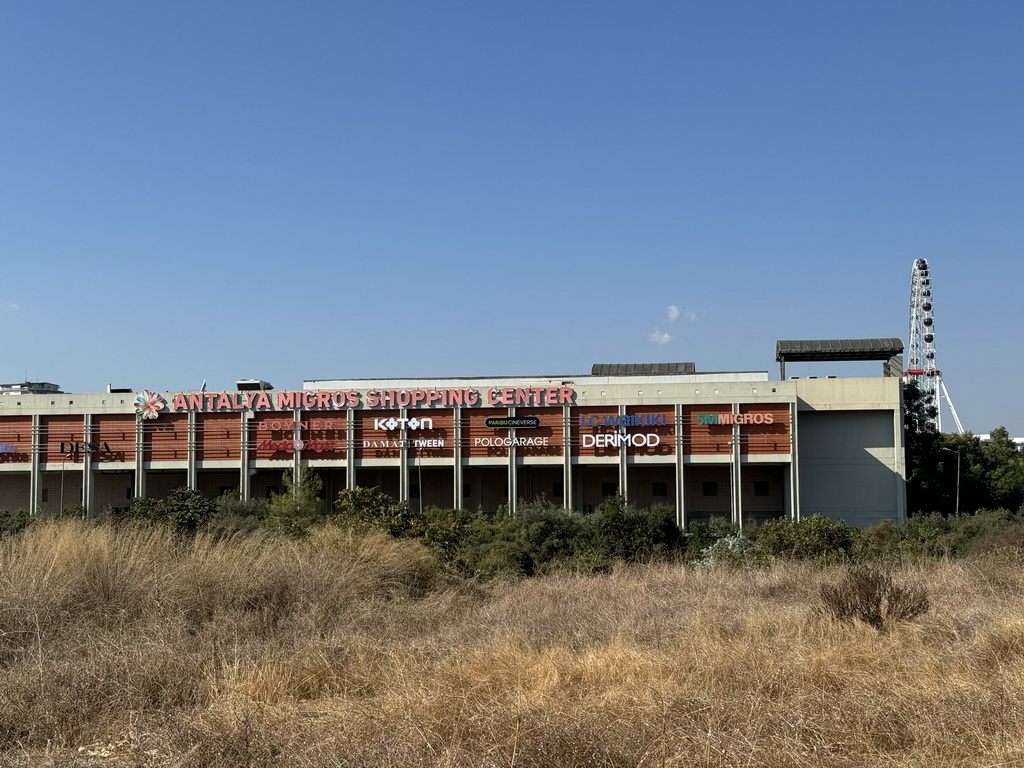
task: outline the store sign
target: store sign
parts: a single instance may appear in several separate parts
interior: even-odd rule
[[[579,426],[584,427],[609,427],[613,428],[663,426],[668,425],[667,415],[662,414],[609,415],[582,414],[579,418]]]
[[[653,447],[660,444],[660,436],[652,433],[635,433],[631,434],[621,433],[602,433],[598,434],[581,434],[581,445],[585,448],[619,448],[623,446],[642,447]]]
[[[546,446],[550,445],[548,436],[538,437],[509,437],[493,437],[475,438],[474,445],[480,447],[529,447]]]
[[[767,424],[774,424],[774,414],[770,413],[743,413],[739,414],[727,413],[722,413],[718,414],[694,414],[695,423],[699,425]]]
[[[392,431],[397,429],[420,430],[418,429],[430,430],[434,428],[432,418],[396,418],[392,417],[384,419],[374,419],[374,429],[379,430]]]
[[[537,417],[492,417],[485,420],[485,424],[486,428],[499,429],[530,428],[536,428],[540,426],[540,419]]]
[[[292,452],[331,452],[335,450],[335,441],[309,440],[286,440],[280,441],[264,440],[257,447],[257,451]]]
[[[0,444],[0,453],[17,453],[17,446],[14,444]]]
[[[292,431],[296,425],[302,430],[312,430],[317,431],[330,430],[334,429],[334,421],[317,419],[297,422],[289,419],[279,419],[275,420],[265,420],[256,422],[258,431]]]
[[[83,453],[94,454],[94,453],[113,454],[107,442],[98,443],[60,442],[60,454],[77,461]]]
[[[363,440],[363,448],[368,449],[389,449],[412,448],[426,449],[431,448],[446,448],[446,443],[444,438],[426,438],[422,439],[388,440]]]
[[[155,419],[166,409],[175,412],[265,411],[294,409],[311,410],[335,410],[353,408],[385,409],[389,408],[474,407],[486,404],[492,406],[547,406],[570,405],[575,401],[575,391],[573,387],[552,386],[548,387],[495,387],[483,392],[473,388],[450,388],[387,390],[288,391],[214,392],[179,393],[172,396],[170,407],[160,394],[145,391],[136,398],[136,410],[142,419]]]

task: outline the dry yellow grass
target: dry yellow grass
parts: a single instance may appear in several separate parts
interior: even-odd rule
[[[784,563],[766,571],[694,570],[670,565],[622,568],[604,576],[552,575],[528,581],[479,585],[452,578],[418,545],[324,529],[302,543],[263,535],[179,542],[162,530],[121,531],[73,522],[33,527],[0,545],[0,766],[449,766],[453,768],[575,766],[1024,766],[1024,571],[1016,560],[994,558],[905,566],[896,578],[926,586],[933,604],[928,615],[884,632],[827,618],[819,609],[820,584],[838,580],[841,571]]]

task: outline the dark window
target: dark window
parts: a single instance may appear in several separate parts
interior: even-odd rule
[[[47,488],[43,488],[42,490],[41,488],[41,501],[43,502],[47,502],[48,500],[48,490]]]
[[[563,498],[564,494],[564,486],[562,482],[555,482],[552,486],[552,494],[553,498],[559,499]]]
[[[131,487],[127,487],[129,488],[126,488],[126,499],[131,500],[133,497],[133,490]]]
[[[270,499],[271,498],[279,493],[279,487],[275,485],[273,486],[268,486],[266,492],[266,498]]]
[[[667,482],[653,482],[651,489],[651,497],[667,497]]]
[[[228,494],[234,494],[235,488],[231,486],[220,486],[219,488],[218,495],[222,496]]]
[[[765,480],[754,481],[753,486],[753,492],[755,496],[770,496],[769,487],[769,482]]]
[[[472,485],[469,483],[463,483],[462,491],[463,497],[472,497]]]
[[[611,497],[616,495],[618,490],[617,483],[613,482],[602,482],[601,487],[602,496],[606,498]]]
[[[509,485],[507,482],[503,484],[503,498],[508,498],[509,492]]]
[[[717,481],[704,481],[702,485],[703,485],[703,496],[718,496],[718,485]]]
[[[410,498],[416,499],[420,498],[420,486],[417,484],[412,484],[410,487]]]

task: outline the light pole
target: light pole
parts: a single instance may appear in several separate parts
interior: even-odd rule
[[[955,515],[959,516],[960,485],[961,465],[961,452],[946,447],[942,447],[941,450],[946,452],[955,453],[957,456],[957,466],[956,489]]]

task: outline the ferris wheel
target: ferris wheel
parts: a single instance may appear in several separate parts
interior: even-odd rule
[[[926,410],[929,427],[941,433],[941,409],[940,400],[944,399],[960,433],[964,430],[943,382],[941,372],[936,366],[934,307],[930,271],[926,259],[916,259],[912,267],[910,309],[910,345],[908,355],[908,364],[904,372],[904,382],[915,381],[927,401]]]

